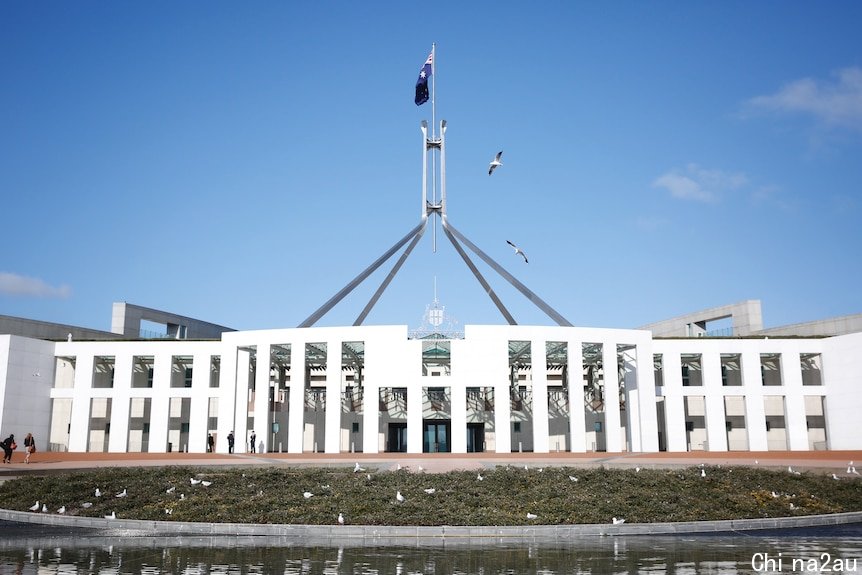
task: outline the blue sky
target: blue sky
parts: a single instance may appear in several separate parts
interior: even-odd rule
[[[437,120],[446,119],[448,217],[452,224],[576,326],[634,327],[698,309],[761,298],[767,327],[862,312],[862,51],[860,2],[380,2],[12,2],[0,3],[0,214],[0,313],[109,330],[111,302],[122,300],[243,329],[295,327],[420,221],[422,144],[419,123],[431,117],[431,105],[413,105],[414,82],[434,42],[437,46]],[[436,254],[429,230],[365,323],[418,325],[435,294],[460,325],[505,322],[438,228]],[[481,263],[480,268],[520,324],[551,324],[546,316]],[[317,325],[351,324],[382,280],[387,266],[322,319]],[[487,163],[502,148],[504,165],[489,178]],[[530,257],[526,265],[504,242],[517,242]]]

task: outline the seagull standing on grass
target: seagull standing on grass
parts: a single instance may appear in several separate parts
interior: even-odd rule
[[[526,516],[528,520],[532,520],[537,519],[537,515],[529,512],[526,515]]]
[[[40,501],[37,500],[35,504],[29,508],[32,511],[37,511],[41,508],[41,504]]]
[[[58,514],[65,514],[66,510],[66,508],[65,506],[61,506],[57,511]]]
[[[363,469],[365,468],[360,467],[360,463],[356,462],[354,468],[354,473],[358,473],[366,470]]]
[[[427,488],[423,491],[427,494],[431,495],[435,493],[437,489],[433,488]]]
[[[478,473],[477,476],[477,480],[479,481],[483,481],[484,479],[484,477],[480,474],[482,473]]]
[[[502,165],[501,158],[503,151],[499,151],[490,163],[488,172],[489,176],[493,173],[496,168]]]
[[[116,515],[115,511],[111,511],[113,512],[109,515],[105,515],[104,518],[109,519],[116,519]]]
[[[402,503],[406,501],[405,497],[402,495],[400,491],[397,491],[396,494],[396,500],[400,503]]]
[[[344,525],[345,521],[342,513],[340,513],[338,514],[338,518],[337,520],[339,525]]]
[[[101,497],[102,493],[100,489],[97,486],[94,493],[95,497]]]
[[[522,256],[526,264],[527,262],[528,264],[528,259],[526,255],[517,245],[512,242],[508,240],[507,239],[507,243],[514,249],[516,255],[518,255]]]
[[[623,518],[612,517],[612,524],[615,525],[619,525],[625,523],[626,520]]]
[[[46,513],[48,512],[48,508],[46,504],[43,503],[42,506],[41,511],[42,513]]]
[[[127,491],[124,487],[124,490],[116,495],[115,497],[118,498],[123,498],[127,497]]]
[[[569,477],[570,481],[574,482],[578,482],[580,480],[576,477],[571,475]]]
[[[313,497],[314,495],[313,493],[306,491],[302,494],[305,499],[309,499]]]

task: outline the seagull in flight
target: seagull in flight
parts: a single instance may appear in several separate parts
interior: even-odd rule
[[[490,176],[497,167],[502,165],[501,158],[503,152],[502,150],[497,153],[494,159],[490,162],[488,174]]]
[[[507,243],[514,249],[516,255],[518,255],[522,256],[526,264],[527,262],[528,264],[528,259],[525,253],[517,246],[512,242],[508,240],[507,239]]]

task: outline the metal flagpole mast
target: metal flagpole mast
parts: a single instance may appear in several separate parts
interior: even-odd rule
[[[432,43],[431,62],[431,97],[432,111],[431,134],[431,139],[435,141],[437,137],[436,132],[436,43]],[[437,206],[437,166],[436,155],[432,150],[432,197],[433,205]],[[435,221],[432,225],[432,251],[436,254],[436,229],[437,219],[435,214]]]

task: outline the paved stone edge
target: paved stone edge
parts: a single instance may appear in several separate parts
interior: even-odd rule
[[[83,517],[28,512],[0,509],[0,520],[53,526],[98,530],[107,535],[131,537],[168,535],[173,536],[247,536],[286,537],[300,539],[397,539],[498,538],[528,540],[559,540],[582,536],[651,535],[704,534],[842,525],[862,522],[862,511],[845,513],[761,519],[738,519],[734,520],[623,524],[619,525],[601,524],[510,526],[381,526],[335,525],[256,524],[161,521]]]

